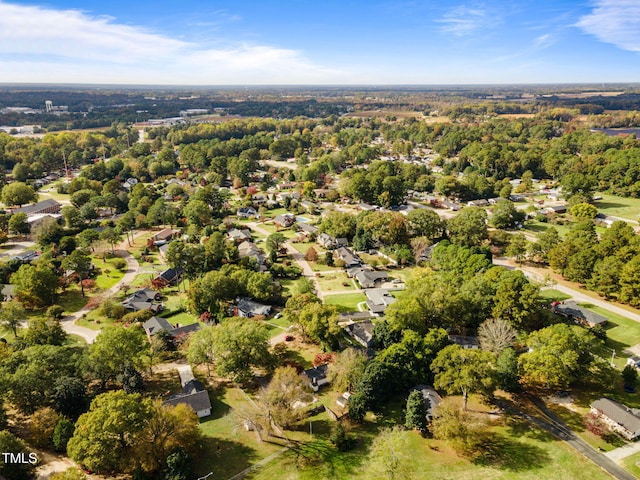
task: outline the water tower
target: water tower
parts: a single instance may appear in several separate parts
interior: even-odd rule
[[[47,113],[51,113],[53,109],[53,102],[49,100],[47,100],[46,102],[45,100],[45,105],[46,111]]]

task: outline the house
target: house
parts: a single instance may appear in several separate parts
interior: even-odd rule
[[[254,258],[259,265],[263,265],[266,261],[266,257],[263,251],[253,243],[249,241],[243,241],[238,247],[238,253],[240,258]]]
[[[326,249],[332,249],[337,247],[335,237],[332,236],[326,233],[323,233],[318,236],[317,241],[319,245]]]
[[[307,223],[298,223],[297,226],[298,229],[303,232],[307,235],[312,236],[316,236],[318,233],[318,227],[311,225]]]
[[[179,268],[177,269],[170,268],[165,270],[152,280],[152,285],[157,288],[164,288],[168,286],[174,286],[178,284],[181,278],[182,274],[182,269]]]
[[[388,280],[388,272],[378,271],[362,268],[356,272],[353,276],[358,282],[363,289],[370,288],[375,288],[381,286],[379,285]]]
[[[505,199],[502,197],[496,197],[488,199],[488,203],[491,205],[495,205],[499,203],[502,199],[503,200]]]
[[[561,315],[575,322],[591,328],[597,325],[604,325],[608,322],[608,318],[604,316],[584,308],[580,306],[572,300],[568,300],[563,302],[554,302],[552,305],[552,311],[557,314]]]
[[[414,391],[418,391],[422,394],[425,405],[427,408],[427,419],[431,422],[435,408],[441,404],[442,400],[441,396],[437,393],[433,387],[426,385],[422,385],[417,385],[410,390],[410,392]]]
[[[160,257],[164,260],[166,260],[166,256],[169,248],[169,244],[168,243],[164,243],[158,247],[158,253]]]
[[[394,303],[397,300],[390,294],[388,289],[380,288],[374,288],[370,289],[365,289],[364,292],[367,299],[366,303],[370,310],[373,314],[382,315],[388,306]]]
[[[451,201],[444,199],[446,200],[441,200],[439,203],[442,207],[447,208],[453,211],[457,211],[460,210],[461,206],[459,203]]]
[[[299,204],[308,212],[312,212],[317,210],[321,207],[320,206],[310,201],[306,200],[303,201]]]
[[[149,238],[147,242],[147,246],[158,245],[166,243],[170,241],[173,237],[174,233],[175,233],[173,229],[168,228],[160,231],[155,234]]]
[[[130,177],[123,183],[122,188],[123,188],[128,191],[132,190],[134,186],[138,183],[139,183],[138,179],[131,177]]]
[[[379,207],[365,203],[360,203],[356,205],[356,208],[363,211],[374,211],[379,209]]]
[[[556,206],[552,206],[546,207],[545,212],[551,214],[563,214],[567,212],[567,206],[565,205],[558,205]]]
[[[345,247],[341,247],[335,250],[335,256],[344,263],[345,268],[349,268],[362,265],[361,259],[353,252],[349,248]]]
[[[475,200],[469,201],[467,202],[467,206],[484,207],[489,205],[489,201],[485,199],[477,199],[479,200]]]
[[[28,216],[39,214],[56,214],[60,213],[62,206],[60,203],[53,199],[48,199],[40,202],[15,209],[12,212],[13,214],[18,213],[24,213]]]
[[[276,199],[278,202],[282,202],[286,200],[285,199],[289,198],[291,200],[299,200],[301,197],[300,193],[293,191],[295,192],[281,192],[277,194],[276,195]]]
[[[610,399],[603,397],[591,403],[591,413],[598,416],[611,430],[618,433],[628,440],[632,441],[640,436],[640,418],[638,409],[630,409],[624,405]]]
[[[179,374],[182,387],[182,393],[171,395],[165,400],[164,404],[174,406],[182,403],[191,407],[196,413],[199,418],[205,417],[211,415],[211,404],[208,392],[200,382],[194,378],[190,365],[182,366],[177,369]]]
[[[321,386],[330,383],[327,376],[328,372],[328,364],[323,364],[304,371],[301,373],[308,378],[310,385],[314,392],[318,392],[318,391]]]
[[[238,209],[236,215],[240,218],[259,218],[259,217],[258,213],[254,207],[248,206],[250,207],[242,207]]]
[[[247,229],[239,230],[241,229],[235,229],[230,230],[227,234],[230,240],[234,241],[234,243],[239,244],[245,241],[251,241],[251,231]]]
[[[338,319],[338,324],[343,323],[356,322],[373,318],[372,312],[368,311],[361,312],[350,312],[340,313]]]
[[[150,342],[152,336],[162,331],[166,331],[169,333],[173,340],[181,341],[191,333],[200,330],[200,324],[196,323],[183,326],[174,326],[167,320],[165,318],[153,316],[142,325]]]
[[[288,213],[284,214],[282,214],[275,217],[273,221],[277,225],[284,228],[287,228],[291,226],[296,222],[296,218],[295,215]]]
[[[268,305],[264,305],[247,298],[243,298],[241,299],[237,299],[233,314],[240,317],[251,318],[257,316],[267,316],[271,311],[272,307]]]
[[[374,326],[370,319],[362,322],[348,324],[344,327],[343,327],[347,334],[354,338],[361,345],[366,348],[369,348],[373,346],[373,332]]]
[[[460,346],[465,349],[479,349],[480,345],[477,337],[456,335],[448,335],[449,341]]]
[[[144,288],[135,292],[124,300],[121,304],[128,310],[134,312],[144,310],[150,310],[155,313],[161,312],[164,308],[163,303],[158,303],[161,297],[160,293],[148,288]]]

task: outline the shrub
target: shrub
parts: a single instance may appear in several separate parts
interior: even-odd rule
[[[128,265],[125,259],[118,257],[111,259],[111,265],[112,263],[113,267],[120,271],[123,271],[127,269],[127,265]]]
[[[123,317],[127,313],[125,308],[120,304],[113,300],[109,299],[103,302],[100,307],[98,313],[110,319],[119,319]]]
[[[53,433],[53,443],[54,449],[58,452],[66,452],[67,443],[73,435],[75,427],[74,423],[62,415],[55,426]]]
[[[52,305],[52,306],[48,308],[46,312],[46,316],[53,319],[59,320],[63,317],[64,313],[64,308],[59,305]]]
[[[121,321],[125,323],[133,323],[138,322],[142,323],[148,320],[153,316],[153,312],[149,310],[139,310],[141,311],[127,313],[121,317]]]
[[[94,289],[96,286],[96,281],[92,279],[85,279],[81,281],[84,288],[87,289]]]
[[[313,366],[323,365],[327,363],[333,363],[334,359],[334,354],[332,353],[317,353],[314,358],[313,362]]]
[[[340,452],[345,452],[351,450],[356,444],[355,440],[348,435],[343,426],[340,422],[337,422],[333,428],[331,433],[330,440],[334,445]]]

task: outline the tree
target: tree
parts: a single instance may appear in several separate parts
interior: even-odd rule
[[[86,475],[76,467],[70,467],[63,472],[58,472],[49,477],[49,480],[87,480]]]
[[[626,365],[622,371],[622,379],[624,382],[625,386],[635,387],[636,383],[638,383],[638,372],[633,365]]]
[[[58,277],[50,268],[44,265],[32,266],[34,265],[24,264],[12,275],[10,280],[15,287],[17,297],[25,304],[39,306],[51,305],[55,303],[55,296],[58,285]]]
[[[333,362],[329,366],[328,377],[334,389],[340,392],[347,391],[351,391],[360,383],[365,371],[367,360],[366,356],[359,350],[352,348],[348,348],[337,354]]]
[[[326,233],[336,238],[353,238],[356,231],[356,217],[353,215],[348,213],[336,211],[330,211],[323,218],[319,228],[320,233]]]
[[[6,382],[6,388],[9,400],[23,412],[30,413],[41,407],[53,406],[54,402],[56,383],[60,377],[77,375],[77,369],[78,353],[69,347],[61,347],[49,345],[37,345],[13,352],[9,358],[4,361],[1,376]]]
[[[306,261],[311,262],[316,262],[318,259],[318,255],[316,250],[312,247],[310,247],[304,257]]]
[[[201,438],[198,416],[190,406],[183,404],[172,406],[163,405],[160,400],[155,400],[151,405],[151,411],[144,427],[137,437],[135,447],[136,455],[139,460],[141,469],[149,474],[158,474],[164,465],[169,455],[174,451],[192,452]]]
[[[71,254],[66,256],[62,262],[62,268],[68,271],[74,271],[78,274],[80,281],[82,298],[84,298],[85,294],[83,281],[82,281],[89,272],[92,266],[92,262],[90,257],[87,252],[81,249],[76,249]]]
[[[19,301],[13,300],[8,302],[3,302],[0,312],[0,327],[11,331],[16,338],[18,335],[18,329],[26,317],[26,313],[22,305]]]
[[[27,216],[24,212],[19,212],[12,215],[9,219],[8,227],[9,231],[17,235],[25,235],[30,233],[30,227],[27,221]]]
[[[286,237],[280,233],[273,233],[267,237],[265,244],[266,248],[271,252],[279,253],[279,252],[283,245],[286,241]]]
[[[114,380],[123,372],[126,365],[130,365],[136,368],[142,368],[145,362],[148,345],[146,337],[142,328],[138,323],[129,327],[115,326],[105,327],[98,335],[94,343],[90,345],[86,357],[86,364],[88,372],[103,382]]]
[[[463,408],[461,409],[456,399],[450,398],[445,398],[441,404],[435,410],[435,415],[430,427],[430,429],[436,439],[443,440],[450,442],[456,451],[463,455],[472,456],[483,450],[482,440],[486,433],[486,425],[477,414],[470,412]]]
[[[84,413],[88,404],[88,398],[85,383],[81,378],[70,376],[62,376],[56,379],[52,396],[53,406],[57,411],[66,417],[73,419],[78,418],[80,414]]]
[[[210,207],[202,200],[192,199],[188,203],[183,212],[189,224],[194,225],[200,228],[210,223],[212,214]]]
[[[536,285],[531,284],[521,271],[504,271],[500,276],[494,298],[494,305],[492,311],[493,317],[505,320],[513,327],[517,329],[530,329],[540,308],[539,301],[539,289]]]
[[[55,451],[63,453],[66,453],[67,446],[68,442],[72,437],[74,433],[75,428],[75,424],[67,418],[63,416],[60,416],[59,419],[54,428],[53,434],[52,441]]]
[[[60,417],[56,411],[49,407],[45,407],[34,412],[31,416],[29,426],[29,437],[32,444],[40,448],[50,448],[52,445],[53,434]]]
[[[491,221],[493,226],[499,229],[513,228],[520,222],[524,221],[525,214],[516,208],[514,203],[508,200],[501,200],[494,206]]]
[[[430,240],[434,240],[442,237],[444,230],[444,223],[435,211],[424,208],[411,210],[407,216],[407,219],[409,223],[409,228],[413,236],[427,237]]]
[[[368,459],[365,465],[365,469],[367,476],[371,478],[395,480],[397,479],[402,480],[411,479],[412,473],[410,468],[411,460],[408,454],[408,447],[407,432],[403,431],[400,427],[382,429],[374,439],[370,448]]]
[[[588,220],[593,220],[596,216],[598,212],[596,207],[594,205],[584,202],[582,203],[578,203],[572,206],[569,210],[570,214],[579,221]]]
[[[38,345],[52,345],[61,346],[67,341],[67,334],[62,327],[60,321],[53,319],[35,318],[29,321],[28,327],[25,332],[23,338],[24,343],[29,346]],[[0,319],[2,314],[0,313]]]
[[[133,472],[142,460],[138,456],[139,439],[141,434],[152,415],[152,407],[150,399],[142,399],[139,394],[127,394],[122,390],[105,393],[97,396],[91,403],[90,410],[78,419],[73,437],[68,442],[67,449],[69,456],[75,461],[93,471],[101,473]]]
[[[640,306],[640,255],[636,256],[624,266],[620,274],[620,287],[619,300],[636,307]]]
[[[298,373],[293,367],[287,366],[275,369],[272,379],[269,383],[260,393],[260,401],[268,413],[269,418],[282,428],[286,428],[290,427],[300,420],[304,414],[303,409],[295,408],[297,402],[301,402],[310,401],[312,397],[308,383]]]
[[[525,257],[527,252],[528,243],[525,236],[519,232],[518,234],[512,235],[508,246],[505,252],[507,256],[515,258],[516,263],[520,264]]]
[[[490,352],[497,356],[505,349],[512,346],[516,338],[516,334],[512,327],[504,320],[500,319],[488,319],[479,326],[478,331],[478,337],[481,348]]]
[[[477,246],[481,244],[483,240],[488,237],[487,222],[487,215],[485,210],[479,207],[464,207],[457,216],[447,221],[448,234],[452,243],[465,246]]]
[[[269,336],[267,329],[261,323],[239,318],[231,318],[214,327],[213,348],[217,373],[222,376],[241,384],[252,378],[252,369],[256,367],[265,368],[271,365],[271,357],[268,340]]]
[[[210,365],[214,363],[215,357],[213,347],[213,337],[215,336],[216,330],[213,326],[207,326],[191,334],[186,347],[186,356],[189,363],[195,365],[206,364],[209,377],[210,375]]]
[[[405,427],[408,429],[413,429],[425,432],[427,428],[427,410],[422,393],[418,390],[412,390],[409,395],[407,401],[405,419]]]
[[[162,480],[188,480],[193,477],[193,462],[188,453],[181,449],[178,449],[166,457],[166,467],[163,473]]]
[[[222,310],[222,303],[236,298],[238,294],[238,287],[237,282],[226,273],[221,271],[210,271],[200,278],[192,282],[187,294],[190,310],[199,316],[206,311],[213,315],[218,315]]]
[[[17,205],[21,206],[27,203],[34,202],[37,200],[37,196],[32,187],[20,182],[14,182],[5,185],[2,189],[0,196],[4,204],[8,206]]]
[[[566,389],[570,384],[583,378],[588,372],[595,359],[591,352],[597,340],[588,331],[580,327],[563,324],[556,324],[531,333],[527,339],[528,352],[521,355],[518,360],[519,370],[522,384],[530,389],[553,390]]]
[[[304,335],[312,340],[321,344],[326,348],[333,349],[337,341],[337,337],[341,334],[342,330],[338,324],[338,315],[336,307],[331,305],[324,305],[315,303],[311,303],[303,307],[300,312],[298,318],[298,322]]]
[[[111,227],[106,227],[100,234],[100,239],[108,243],[111,247],[111,252],[114,256],[115,252],[115,246],[119,244],[122,240],[121,235],[117,230]]]
[[[78,245],[82,248],[89,248],[93,253],[93,247],[94,243],[98,241],[101,235],[95,230],[91,229],[86,229],[81,232],[77,235]]]
[[[11,453],[15,455],[21,455],[28,461],[24,462],[5,462],[4,457],[0,455],[0,477],[13,480],[30,480],[34,478],[35,468],[35,464],[37,460],[36,454],[27,448],[23,441],[17,438],[6,429],[0,432],[0,452],[7,453]]]
[[[491,353],[483,350],[465,349],[458,345],[450,345],[440,351],[430,366],[435,375],[434,387],[443,389],[450,394],[461,394],[463,398],[463,409],[466,410],[469,393],[481,393],[486,396],[491,396],[495,388],[495,375],[493,369],[495,358]]]
[[[77,207],[73,206],[64,206],[61,210],[67,228],[79,228],[83,226],[85,222],[85,218],[82,216],[81,212]]]

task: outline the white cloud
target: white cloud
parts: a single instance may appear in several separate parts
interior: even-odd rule
[[[538,37],[534,40],[534,48],[537,49],[542,49],[547,48],[551,46],[556,42],[551,34],[545,34]]]
[[[442,24],[440,31],[458,36],[466,36],[482,28],[490,25],[491,20],[486,10],[461,5],[453,9],[447,13],[440,19],[435,21]]]
[[[151,31],[143,27],[127,25],[107,16],[95,16],[76,10],[58,10],[35,6],[24,6],[6,3],[0,0],[0,82],[63,82],[176,84],[289,83],[314,83],[329,82],[337,76],[343,78],[347,73],[316,65],[296,50],[263,45],[237,44],[230,46],[207,45],[184,41]]]
[[[622,49],[636,52],[640,52],[640,3],[636,0],[597,0],[593,9],[589,14],[580,18],[576,25],[586,32],[597,37],[601,41],[613,44]]]

